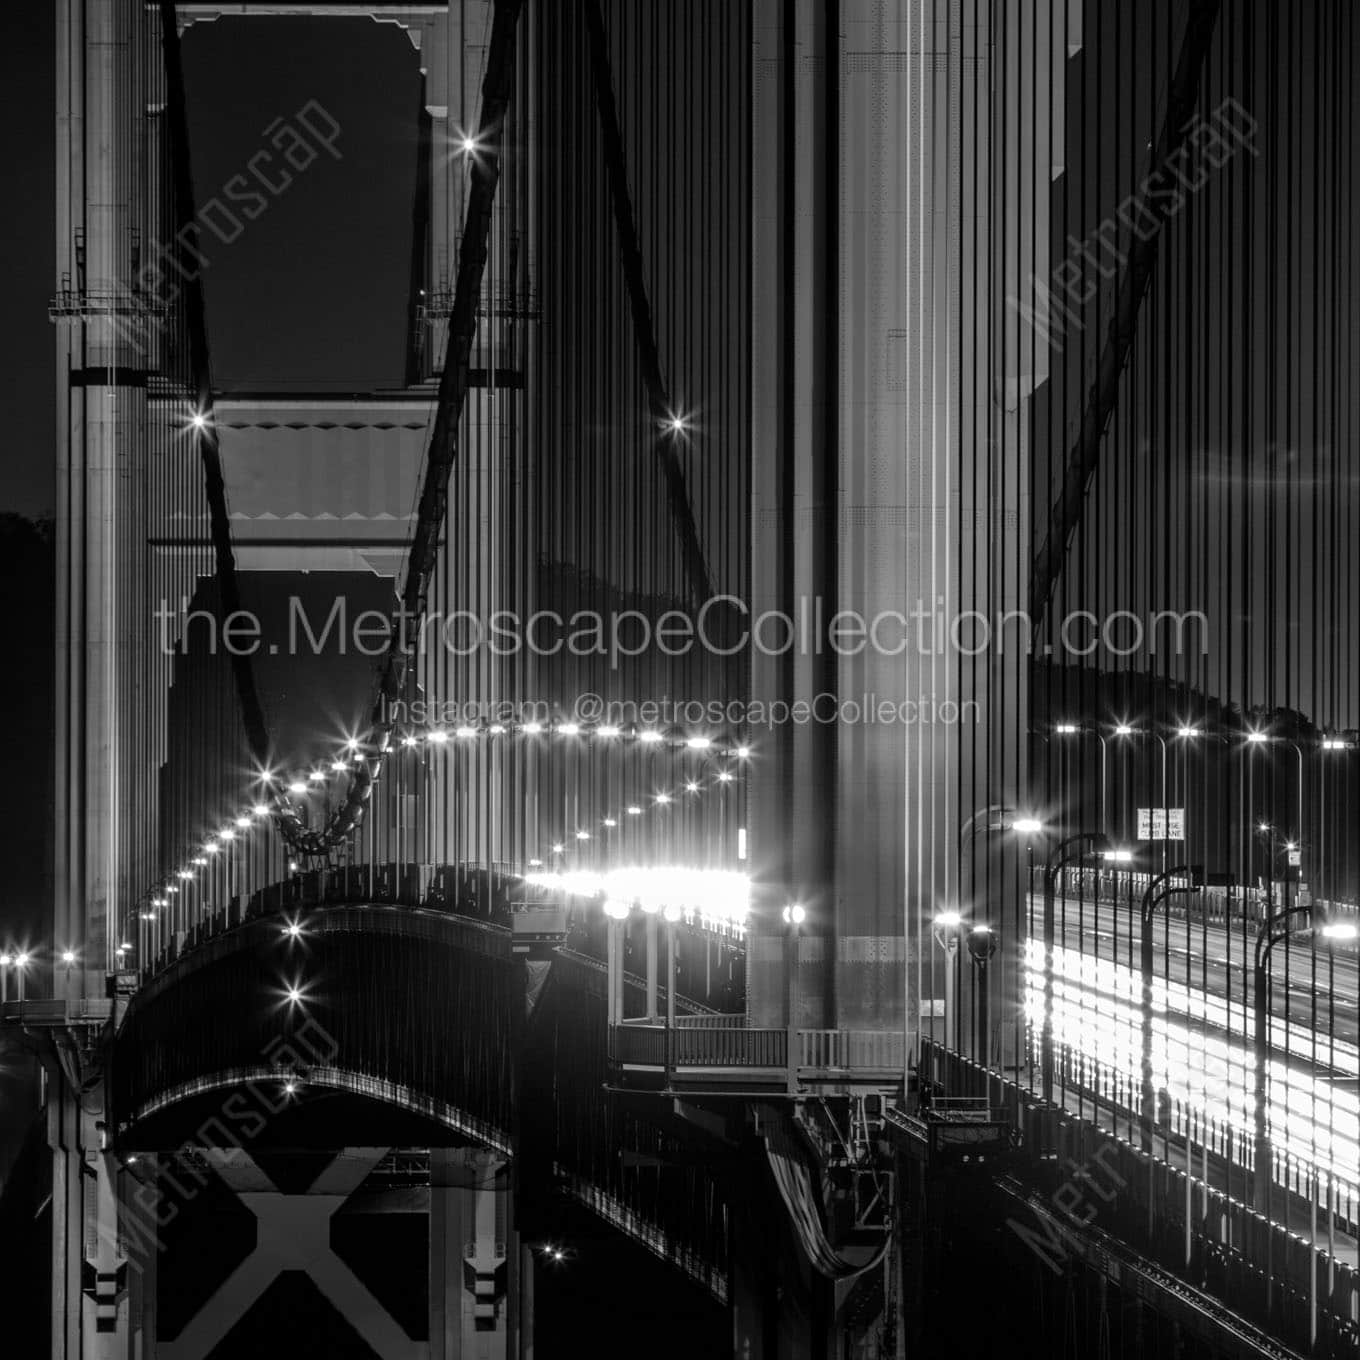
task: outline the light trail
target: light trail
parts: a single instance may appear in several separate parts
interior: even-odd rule
[[[1278,1017],[1270,1017],[1267,1122],[1277,1158],[1291,1158],[1329,1177],[1353,1199],[1360,1194],[1360,1097],[1353,1088],[1360,1064],[1356,1045],[1307,1031]],[[1224,998],[1194,991],[1162,978],[1153,978],[1152,1064],[1154,1086],[1185,1107],[1219,1123],[1229,1135],[1224,1149],[1239,1163],[1238,1146],[1252,1144],[1254,1063],[1251,1042],[1225,1028],[1230,1007]],[[1084,1055],[1109,1077],[1116,1077],[1130,1097],[1120,1103],[1135,1118],[1141,1082],[1141,976],[1136,969],[1058,945],[1054,952],[1053,1044]],[[1026,1013],[1034,1036],[1042,1031],[1044,1005],[1043,942],[1030,939],[1026,949]],[[1273,1052],[1287,1040],[1294,1055],[1287,1061]],[[1328,1075],[1303,1058],[1314,1051]],[[1337,1080],[1351,1082],[1352,1090],[1338,1085]]]

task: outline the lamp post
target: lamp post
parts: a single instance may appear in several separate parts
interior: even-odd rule
[[[623,1018],[622,998],[623,994],[623,934],[630,907],[626,902],[605,899],[603,908],[607,921],[606,928],[607,960],[608,1024],[612,1027],[621,1023]]]
[[[989,1036],[989,1017],[987,967],[989,960],[994,956],[997,946],[996,934],[988,923],[982,922],[972,926],[968,932],[967,941],[969,953],[977,973],[974,1054],[981,1053],[981,1061],[984,1067],[990,1067]]]
[[[1269,917],[1274,910],[1273,891],[1276,868],[1276,858],[1281,848],[1291,855],[1300,849],[1297,842],[1283,839],[1275,828],[1268,823],[1262,822],[1256,826],[1256,831],[1263,844],[1266,887],[1266,907],[1263,920]],[[1293,867],[1292,862],[1286,867],[1286,877],[1282,880],[1283,888],[1283,905],[1288,906],[1288,868]]]
[[[1032,887],[1033,852],[1032,837],[1044,831],[1043,823],[1033,815],[1017,813],[1015,809],[1003,804],[991,804],[976,810],[964,823],[960,832],[960,874],[965,861],[969,867],[969,899],[977,900],[972,864],[971,843],[979,833],[1016,832],[1027,837],[1027,876],[1024,886],[1024,900],[1028,902]],[[982,1026],[981,1034],[974,1036],[975,1053],[980,1041],[982,1062],[990,1061],[991,1047],[989,1021],[990,999],[988,994],[975,1002],[969,997],[970,1011]],[[1013,1004],[1017,1019],[1021,1008],[1017,975],[1003,975],[1003,989],[1007,1001]],[[984,966],[978,969],[974,979],[975,987],[986,989],[991,984]],[[1005,905],[1008,894],[1004,885],[1002,891],[1002,906],[998,913],[1001,919],[991,929],[1004,931]],[[1018,899],[1014,924],[1017,938],[1023,933]],[[994,936],[991,943],[994,954],[998,936]],[[1003,873],[1003,884],[1008,882]],[[1017,1066],[1019,1061],[1017,1042]]]
[[[676,925],[682,912],[678,906],[671,904],[665,907],[663,912],[666,928],[666,938],[668,977],[666,996],[667,1076],[666,1085],[669,1090],[673,1085],[676,1062],[676,958],[675,937]]]
[[[1114,728],[1113,735],[1122,740],[1144,735],[1142,731],[1125,722],[1120,722]],[[1121,779],[1121,790],[1120,807],[1124,809],[1123,792],[1123,783]],[[1103,824],[1108,833],[1108,821]],[[1122,825],[1127,826],[1126,820],[1122,820]],[[1164,764],[1163,769],[1163,785],[1164,781]]]
[[[1320,794],[1319,817],[1320,832],[1319,837],[1319,849],[1318,898],[1330,902],[1328,892],[1331,888],[1330,877],[1327,873],[1326,846],[1327,823],[1326,812],[1327,768],[1326,755],[1344,752],[1354,749],[1354,743],[1341,737],[1330,736],[1322,738],[1321,747],[1324,757],[1319,766],[1319,790]]]
[[[797,988],[798,944],[800,929],[806,915],[805,907],[797,903],[787,905],[783,908],[782,917],[788,929],[787,953],[789,961],[787,971],[787,990],[786,1080],[787,1092],[791,1095],[796,1094],[798,1088],[797,1015],[798,992]]]
[[[654,901],[644,906],[646,938],[646,1016],[649,1021],[655,1021],[658,1014],[658,938],[657,905]]]
[[[1190,893],[1203,885],[1203,865],[1181,864],[1166,870],[1151,879],[1142,897],[1140,915],[1141,1033],[1141,1093],[1140,1108],[1141,1142],[1144,1151],[1151,1152],[1156,1113],[1152,1058],[1153,984],[1153,916],[1156,909],[1174,895]]]
[[[1294,832],[1295,836],[1301,841],[1305,838],[1305,819],[1304,802],[1305,798],[1304,779],[1304,760],[1302,748],[1297,742],[1287,738],[1281,738],[1284,744],[1290,746],[1295,752],[1297,759],[1297,819]]]
[[[1044,1005],[1041,1044],[1041,1090],[1044,1101],[1051,1104],[1053,1089],[1053,959],[1055,944],[1055,907],[1057,877],[1068,864],[1081,858],[1085,850],[1098,852],[1109,848],[1108,838],[1103,832],[1079,832],[1061,841],[1046,860],[1044,875]]]
[[[21,950],[13,956],[13,965],[16,974],[17,988],[17,999],[21,1008],[25,1000],[26,984],[26,973],[31,957],[27,951]]]
[[[959,912],[951,910],[939,913],[934,920],[934,939],[940,944],[945,956],[944,982],[945,986],[945,1046],[952,1051],[956,1048],[957,1039],[956,1028],[956,973],[958,962],[959,931],[962,925],[962,918]]]
[[[1080,724],[1069,722],[1056,723],[1054,730],[1058,736],[1079,737],[1088,730],[1096,737],[1100,744],[1101,752],[1100,824],[1103,831],[1108,828],[1107,805],[1107,743],[1104,735],[1097,726],[1086,730]]]
[[[1270,957],[1274,947],[1294,934],[1311,933],[1307,931],[1292,931],[1287,923],[1301,916],[1312,917],[1312,908],[1295,906],[1268,915],[1258,931],[1255,943],[1253,970],[1253,1058],[1254,1062],[1253,1095],[1254,1132],[1253,1181],[1253,1202],[1258,1209],[1269,1214],[1272,1146],[1268,1126],[1267,1087]]]
[[[1142,1087],[1140,1105],[1143,1150],[1150,1152],[1152,1148],[1156,1107],[1152,1068],[1153,919],[1156,908],[1172,896],[1196,891],[1205,886],[1230,886],[1235,880],[1230,873],[1205,874],[1202,865],[1182,864],[1169,869],[1151,880],[1142,897],[1140,920],[1140,956],[1142,1025],[1141,1070]]]
[[[1267,1098],[1267,1069],[1270,969],[1270,957],[1275,945],[1300,935],[1318,935],[1330,943],[1357,939],[1357,926],[1348,922],[1328,922],[1319,927],[1311,925],[1301,930],[1292,930],[1289,923],[1298,917],[1308,916],[1311,922],[1313,910],[1312,906],[1294,906],[1268,916],[1258,931],[1255,947],[1253,973],[1254,1026],[1253,1035],[1254,1080],[1253,1085],[1254,1126],[1253,1193],[1254,1206],[1269,1219],[1270,1210],[1273,1152],[1269,1129]],[[1273,1235],[1267,1234],[1267,1315],[1273,1307]],[[1315,1293],[1310,1293],[1310,1299],[1315,1310]]]
[[[1114,730],[1114,736],[1124,739],[1146,735],[1150,735],[1158,741],[1162,752],[1160,790],[1159,801],[1164,833],[1169,833],[1169,812],[1167,801],[1168,746],[1165,737],[1154,729],[1146,730],[1134,727],[1126,723],[1121,723]],[[1195,729],[1183,726],[1177,733],[1182,737],[1199,735]],[[1165,834],[1161,837],[1162,861],[1165,865],[1166,843],[1169,835]]]
[[[997,803],[977,808],[962,824],[959,835],[959,862],[960,884],[964,883],[964,865],[968,868],[965,900],[974,900],[976,896],[976,877],[973,867],[973,841],[980,832],[994,832],[1007,830],[1009,819],[1015,816],[1015,810],[1007,805]]]

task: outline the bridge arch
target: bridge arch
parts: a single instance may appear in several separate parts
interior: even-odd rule
[[[273,915],[252,919],[173,961],[132,999],[111,1047],[110,1128],[116,1141],[132,1147],[148,1122],[217,1090],[224,1093],[222,1124],[254,1126],[292,1098],[284,1082],[347,1093],[423,1117],[459,1136],[508,1151],[513,1129],[519,1006],[509,936],[494,927],[427,910],[365,904],[317,908],[297,916]]]

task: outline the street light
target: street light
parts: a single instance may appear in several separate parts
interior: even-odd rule
[[[792,1095],[797,1093],[798,1056],[797,1045],[798,1036],[796,1011],[797,999],[798,943],[801,926],[806,917],[806,910],[801,904],[793,903],[783,907],[782,917],[788,928],[788,940],[786,945],[787,1009],[788,1007],[786,1046],[787,1073],[786,1080],[788,1093]]]
[[[1155,1096],[1152,1066],[1152,1003],[1154,958],[1153,941],[1153,918],[1156,908],[1173,896],[1199,890],[1208,882],[1216,886],[1225,886],[1233,881],[1230,874],[1214,874],[1206,880],[1202,864],[1180,864],[1169,869],[1151,879],[1142,897],[1140,915],[1141,1032],[1142,1045],[1140,1118],[1143,1150],[1151,1152],[1155,1119]]]
[[[1275,946],[1292,938],[1314,934],[1331,943],[1356,939],[1358,931],[1353,923],[1333,921],[1297,930],[1291,929],[1290,922],[1302,916],[1313,917],[1312,906],[1293,906],[1269,915],[1258,930],[1255,944],[1253,974],[1254,1027],[1253,1037],[1254,1079],[1253,1091],[1255,1147],[1253,1185],[1255,1206],[1268,1216],[1271,1174],[1271,1145],[1267,1116],[1267,1075],[1270,957]]]
[[[1053,1017],[1054,999],[1053,958],[1055,946],[1055,905],[1057,877],[1068,864],[1081,859],[1085,851],[1101,852],[1109,849],[1109,840],[1103,832],[1079,832],[1061,841],[1046,860],[1044,874],[1044,1004],[1041,1045],[1041,1089],[1044,1102],[1051,1104],[1053,1083]]]
[[[972,842],[979,832],[989,833],[1013,831],[1027,837],[1027,860],[1024,899],[1027,903],[1031,900],[1033,881],[1033,850],[1031,838],[1045,830],[1042,821],[1030,814],[1020,815],[1012,807],[997,803],[977,808],[961,826],[959,842],[959,859],[961,883],[967,866],[967,893],[973,900],[980,900],[976,888]],[[989,1010],[988,997],[981,997],[977,1004],[976,1013],[983,1020],[981,1060],[988,1063],[990,1051],[990,1032],[985,1026]],[[985,968],[979,970],[976,979],[977,986],[985,988],[989,985]],[[1015,922],[1017,937],[1021,932],[1021,909],[1017,900]],[[1005,890],[1003,886],[1003,903],[997,914],[1005,917]],[[908,1022],[904,1011],[904,1026]]]
[[[25,999],[26,970],[30,962],[30,954],[22,949],[12,954],[8,952],[0,955],[0,1002],[7,1000],[7,974],[10,967],[14,968],[17,978],[17,998],[21,1006]]]
[[[1275,828],[1265,822],[1260,822],[1256,829],[1264,848],[1266,891],[1266,906],[1264,915],[1268,918],[1274,907],[1274,881],[1277,856],[1281,848],[1291,854],[1297,850],[1297,843],[1291,840],[1284,840]],[[1288,876],[1283,881],[1283,904],[1288,906]]]
[[[608,1003],[608,1022],[611,1027],[620,1024],[623,1018],[623,990],[622,977],[624,948],[626,936],[626,922],[630,912],[630,904],[621,900],[606,899],[603,904],[603,910],[608,922],[606,927]]]
[[[1107,745],[1105,737],[1097,725],[1088,730],[1099,740],[1101,751],[1100,823],[1103,830],[1107,826]],[[1080,724],[1069,722],[1057,723],[1054,730],[1057,735],[1066,736],[1080,736],[1084,730]]]
[[[1306,915],[1312,918],[1312,906],[1295,906],[1266,917],[1256,937],[1253,972],[1254,1028],[1253,1037],[1254,1076],[1253,1089],[1254,1125],[1253,1196],[1255,1205],[1269,1220],[1273,1155],[1267,1115],[1267,1075],[1270,957],[1275,946],[1296,936],[1316,935],[1330,943],[1355,940],[1360,933],[1354,923],[1333,921],[1295,931],[1288,925],[1292,919]],[[1267,1234],[1267,1314],[1271,1311],[1273,1300],[1273,1234]]]
[[[976,1028],[973,1047],[976,1056],[979,1052],[984,1066],[989,1066],[989,1018],[987,964],[996,953],[997,943],[996,936],[991,926],[983,921],[972,926],[968,932],[967,939],[969,953],[977,973],[977,981],[975,991],[977,999],[975,1020]]]
[[[1326,836],[1327,832],[1326,801],[1327,780],[1326,775],[1326,759],[1319,766],[1319,785],[1320,797],[1319,812],[1320,834],[1318,864],[1318,897],[1325,901],[1329,900],[1328,891],[1330,884],[1327,879]],[[1321,742],[1321,750],[1326,754],[1334,754],[1351,750],[1355,746],[1351,741],[1338,737],[1324,737]]]
[[[946,910],[936,915],[933,923],[936,929],[933,933],[934,940],[941,946],[945,956],[945,1046],[952,1051],[956,1046],[956,975],[958,964],[959,931],[963,922],[962,914],[956,910]]]
[[[1162,751],[1160,793],[1159,800],[1164,832],[1169,832],[1169,814],[1167,806],[1167,779],[1168,749],[1165,737],[1154,729],[1145,730],[1134,727],[1126,723],[1121,723],[1114,728],[1114,735],[1123,738],[1150,735],[1158,741]],[[1183,725],[1179,730],[1178,735],[1189,737],[1198,735],[1196,729]],[[1165,856],[1167,835],[1162,837],[1162,852]]]

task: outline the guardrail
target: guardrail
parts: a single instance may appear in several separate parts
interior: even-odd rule
[[[1170,1141],[1184,1148],[1188,1140],[1190,1155],[1200,1162],[1206,1154],[1249,1174],[1254,1162],[1254,1131],[1209,1114],[1192,1103],[1158,1093],[1157,1116],[1154,1125],[1154,1143]],[[1055,1045],[1055,1076],[1060,1087],[1110,1115],[1116,1129],[1124,1122],[1132,1137],[1139,1124],[1141,1101],[1141,1078],[1114,1068],[1068,1045]],[[1322,1178],[1313,1163],[1277,1146],[1272,1148],[1272,1176],[1275,1183],[1305,1202],[1324,1198],[1316,1188]],[[1345,1180],[1332,1178],[1329,1194],[1337,1221],[1345,1233],[1360,1234],[1360,1218],[1351,1188]],[[1030,1061],[1037,1066],[1041,1055],[1037,1036],[1031,1036],[1029,1047]]]
[[[785,1028],[752,1028],[744,1016],[695,1015],[677,1018],[673,1031],[660,1023],[628,1019],[610,1029],[610,1056],[615,1063],[634,1068],[654,1068],[681,1082],[689,1076],[736,1078],[764,1074],[766,1079],[786,1080],[789,1064],[789,1030]],[[819,1030],[795,1030],[796,1077],[804,1082],[830,1078],[896,1081],[901,1075],[904,1049],[902,1033],[893,1031]]]
[[[1203,920],[1218,924],[1260,924],[1268,913],[1264,889],[1244,884],[1233,887],[1206,886],[1167,898],[1159,905],[1159,913],[1165,918]],[[1066,867],[1058,874],[1057,896],[1136,907],[1154,875],[1144,871],[1103,868]],[[1319,918],[1360,923],[1360,905],[1312,897],[1312,905]],[[1279,909],[1287,892],[1292,903],[1299,884],[1278,880],[1273,885],[1275,911]],[[1036,867],[1030,882],[1030,894],[1036,903],[1042,898],[1044,889],[1042,870]],[[1357,952],[1355,943],[1341,942],[1334,946],[1341,952]]]
[[[676,1017],[676,1027],[681,1028],[706,1029],[743,1029],[747,1027],[747,1017],[743,1014],[724,1014],[715,1012],[707,1014],[681,1015]]]
[[[0,1018],[9,1021],[42,1026],[103,1024],[112,1012],[112,1001],[96,998],[92,999],[36,998],[38,999],[8,1000],[0,1006]]]
[[[1011,1170],[1045,1194],[1056,1211],[1074,1222],[1074,1232],[1089,1224],[1111,1233],[1158,1264],[1290,1344],[1316,1355],[1350,1358],[1360,1352],[1360,1272],[1230,1194],[1147,1153],[1132,1142],[1058,1107],[1046,1105],[1020,1084],[926,1039],[922,1041],[918,1068],[954,1095],[971,1096],[1010,1108],[1022,1133],[1020,1161]]]

